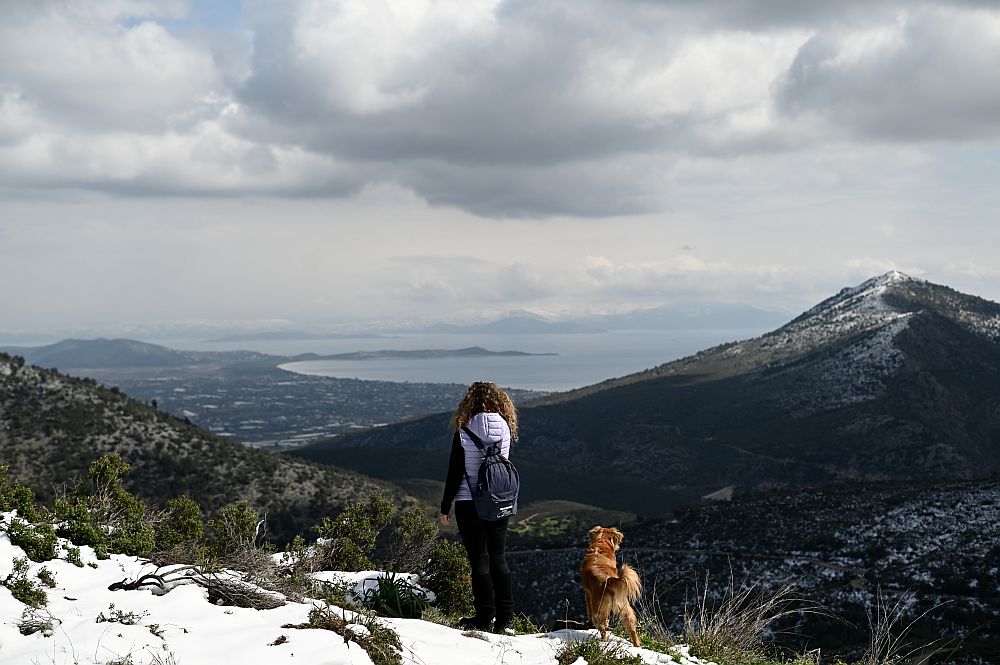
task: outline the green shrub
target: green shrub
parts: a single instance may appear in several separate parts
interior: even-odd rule
[[[367,503],[359,502],[350,505],[334,519],[326,518],[315,529],[319,538],[330,540],[329,550],[326,567],[333,570],[356,571],[374,569],[375,565],[369,557],[374,553],[377,536],[388,523],[395,507],[377,491],[370,495]]]
[[[252,506],[249,501],[241,500],[220,508],[216,517],[207,521],[207,526],[209,550],[218,557],[225,558],[238,552],[250,549],[255,549],[258,531],[261,521],[256,510]]]
[[[50,570],[43,566],[37,571],[36,576],[39,581],[48,588],[56,588],[56,581],[54,576]]]
[[[435,605],[448,614],[467,614],[472,611],[471,571],[465,549],[459,544],[441,539],[432,546],[428,563],[421,576],[423,585],[436,594]]]
[[[76,566],[82,568],[83,564],[81,557],[81,552],[79,547],[68,545],[63,545],[66,552],[66,560]]]
[[[365,591],[363,599],[364,606],[382,616],[396,618],[420,618],[423,611],[428,604],[421,590],[413,586],[402,577],[384,573],[377,578],[377,585]]]
[[[438,533],[436,524],[428,518],[421,508],[413,507],[402,513],[389,538],[388,551],[389,557],[386,563],[386,569],[391,571],[408,572],[418,571],[425,566]]]
[[[201,508],[197,502],[186,496],[168,500],[167,509],[158,526],[155,536],[157,550],[162,551],[170,549],[184,543],[201,541],[204,536],[204,528],[201,516]]]
[[[95,517],[89,509],[86,497],[82,495],[56,499],[54,505],[56,518],[62,522],[56,533],[79,546],[91,546],[99,559],[108,559],[107,542],[107,534],[95,521]]]
[[[44,510],[35,503],[35,496],[33,490],[18,483],[7,479],[6,474],[9,468],[7,464],[0,462],[0,511],[6,511],[17,510],[18,516],[30,522],[37,522],[44,518]]]
[[[28,558],[14,558],[12,572],[0,583],[10,590],[14,598],[27,605],[37,608],[44,606],[47,602],[47,594],[37,583],[28,578],[27,574],[29,569]]]
[[[42,522],[35,524],[23,520],[17,517],[11,519],[8,531],[11,543],[22,548],[27,556],[33,561],[40,562],[55,558],[57,538],[55,531],[50,523]]]
[[[152,526],[140,518],[125,521],[116,526],[109,535],[109,551],[134,556],[148,557],[155,548],[155,538]]]
[[[148,556],[156,545],[153,529],[149,522],[146,505],[122,487],[121,480],[131,469],[116,453],[96,459],[89,467],[87,484],[76,488],[74,492],[55,501],[56,517],[63,522],[58,534],[67,538],[77,545],[88,545],[94,548],[99,558],[107,558],[109,551],[138,556]]]

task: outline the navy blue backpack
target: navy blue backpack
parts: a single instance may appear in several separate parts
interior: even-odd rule
[[[519,475],[514,465],[501,454],[500,441],[485,443],[472,431],[463,425],[462,429],[483,454],[484,458],[479,469],[477,482],[474,486],[466,471],[466,477],[478,516],[485,521],[496,521],[516,514],[519,485]]]

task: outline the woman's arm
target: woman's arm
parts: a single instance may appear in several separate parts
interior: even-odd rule
[[[456,430],[454,437],[440,510],[442,515],[447,515],[450,511],[452,503],[464,478],[465,472],[465,467],[464,452],[459,434]]]

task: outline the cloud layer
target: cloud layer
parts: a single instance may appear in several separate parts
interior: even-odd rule
[[[47,2],[14,2],[0,29],[0,177],[10,190],[69,188],[133,195],[344,197],[381,182],[408,189],[431,204],[453,206],[484,216],[590,216],[670,210],[685,163],[739,159],[776,160],[790,153],[818,154],[852,145],[926,146],[939,142],[996,141],[1000,128],[1000,15],[993,3],[910,1],[804,3],[791,0],[537,3],[528,0],[382,3],[361,0],[268,2],[248,0],[224,27],[191,24],[198,9],[183,2]]]

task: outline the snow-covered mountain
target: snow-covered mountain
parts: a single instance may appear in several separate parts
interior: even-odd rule
[[[527,499],[562,498],[613,508],[658,514],[727,486],[794,485],[869,478],[978,478],[1000,470],[1000,305],[892,271],[841,291],[778,329],[755,338],[721,345],[649,370],[533,402],[522,409],[518,454]],[[414,465],[407,470],[430,478],[446,464],[446,445],[439,451],[428,444],[441,432],[445,417],[430,417],[316,446],[298,453],[315,460],[352,465],[377,474],[377,465],[365,465],[366,455],[384,455],[387,450]]]

